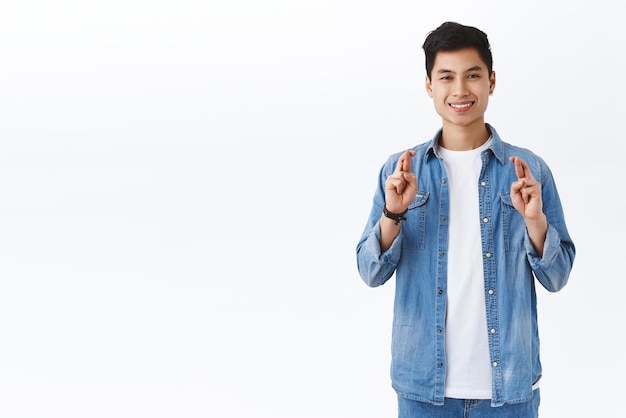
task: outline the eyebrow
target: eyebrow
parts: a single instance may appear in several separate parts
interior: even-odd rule
[[[466,70],[465,72],[479,71],[482,70],[482,67],[478,65],[476,65]],[[442,68],[437,71],[438,74],[449,73],[454,73],[454,71],[448,69]]]

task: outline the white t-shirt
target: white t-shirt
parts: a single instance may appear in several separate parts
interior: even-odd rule
[[[447,368],[445,387],[445,397],[464,399],[490,399],[492,392],[491,365],[488,343],[480,222],[478,190],[478,184],[481,168],[481,152],[488,148],[492,138],[477,149],[465,151],[452,151],[439,147],[439,153],[443,159],[448,177],[450,208],[449,216],[447,298],[445,341]]]

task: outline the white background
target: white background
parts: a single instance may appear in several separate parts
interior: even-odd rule
[[[539,308],[544,370],[541,415],[545,417],[613,416],[626,391],[624,351],[623,189],[626,178],[621,166],[626,95],[623,20],[616,1],[521,2],[307,1],[90,1],[3,1],[0,10],[0,417],[184,417],[394,417],[397,403],[388,379],[393,281],[375,290],[365,286],[357,274],[355,248],[370,209],[378,170],[388,155],[429,139],[441,125],[424,90],[423,39],[445,19],[477,26],[490,36],[498,82],[486,118],[507,141],[526,146],[544,157],[553,170],[578,252],[569,285],[556,295],[539,288]]]

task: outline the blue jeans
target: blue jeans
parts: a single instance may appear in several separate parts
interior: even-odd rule
[[[478,400],[445,398],[444,405],[438,406],[425,402],[415,401],[398,395],[398,404],[399,418],[514,418],[537,418],[540,401],[540,396],[539,389],[535,389],[532,398],[525,402],[513,404],[508,404],[498,407],[490,407],[491,400]]]

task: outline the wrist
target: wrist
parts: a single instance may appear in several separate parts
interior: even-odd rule
[[[394,221],[395,221],[396,225],[400,224],[401,221],[406,221],[407,219],[405,216],[408,211],[408,209],[400,213],[394,212],[389,211],[386,206],[386,203],[383,208],[383,215],[388,218]]]
[[[536,229],[543,229],[547,228],[547,217],[542,213],[537,217],[525,217],[524,220],[527,227],[527,228]]]

